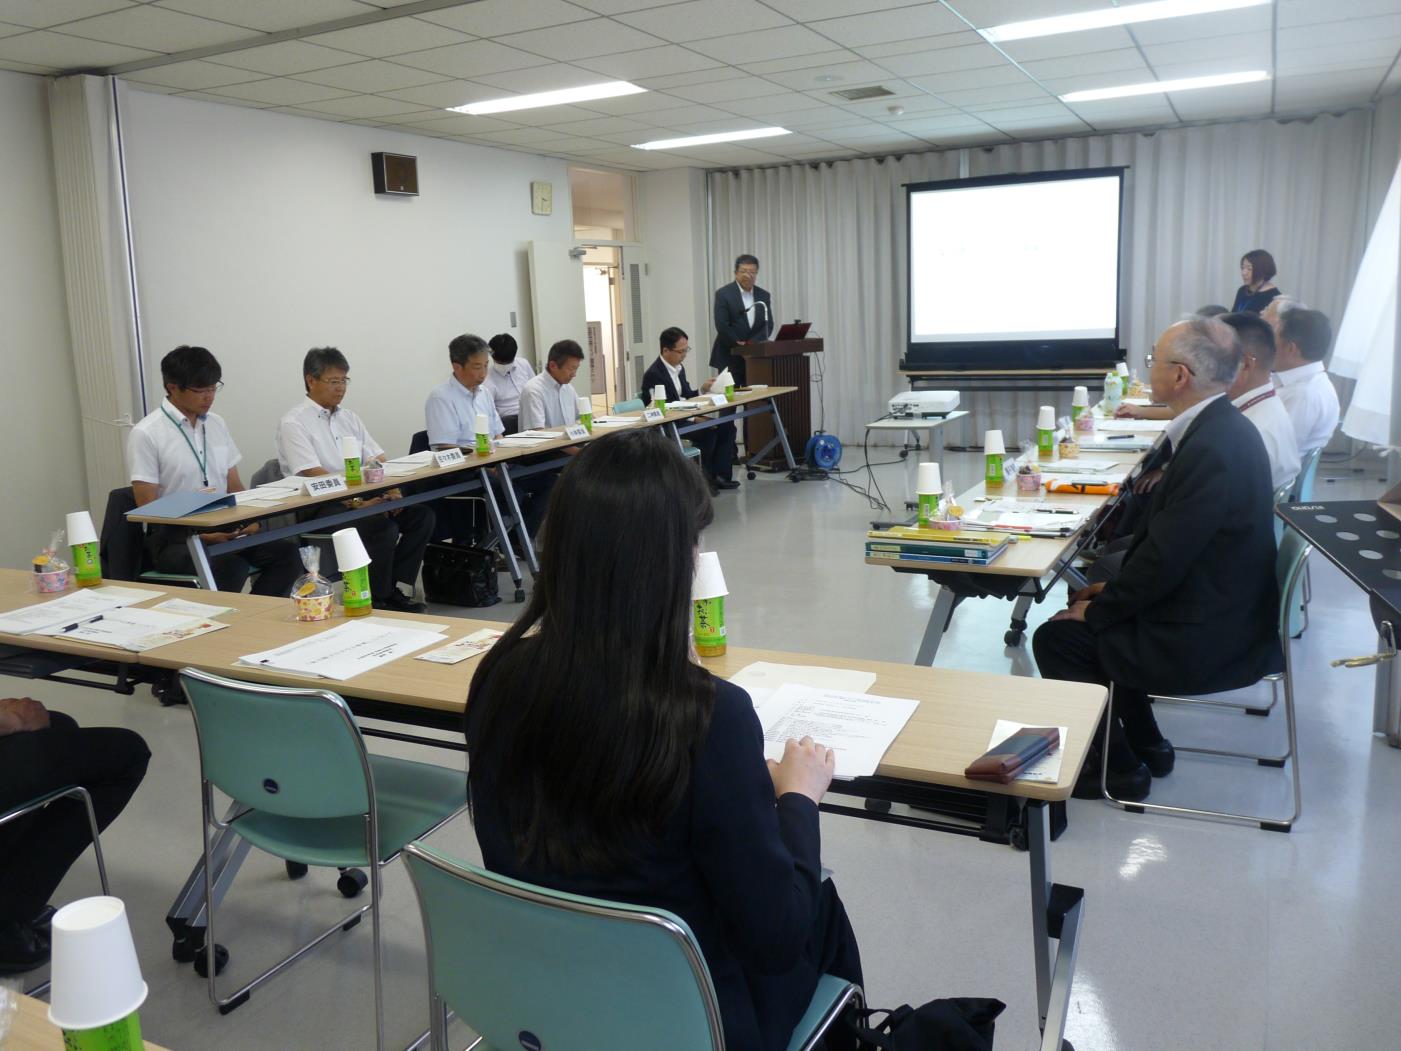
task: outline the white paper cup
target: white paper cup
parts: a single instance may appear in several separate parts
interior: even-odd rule
[[[918,495],[937,495],[942,492],[941,471],[938,462],[922,462],[918,466],[916,491]]]
[[[475,434],[487,434],[489,430],[489,417],[485,414],[477,414],[475,417]]]
[[[95,542],[99,539],[89,512],[85,510],[66,514],[66,524],[67,542],[71,546]]]
[[[52,919],[52,985],[48,1018],[62,1029],[79,1030],[96,1028],[116,1022],[140,1008],[149,991],[141,975],[124,904],[119,898],[98,896],[76,901],[59,909]]]
[[[1081,407],[1088,407],[1088,390],[1086,386],[1075,386],[1072,399],[1072,406]]]
[[[1042,405],[1039,410],[1037,426],[1037,430],[1053,430],[1056,428],[1054,407]]]
[[[1126,362],[1118,362],[1115,367],[1117,373],[1120,377],[1127,378],[1129,375],[1129,368]]]
[[[666,394],[665,387],[660,385],[653,388],[652,397],[654,402],[666,400]]]
[[[580,395],[577,399],[577,410],[580,415],[592,414],[592,403],[590,398]]]
[[[356,528],[349,527],[333,532],[332,537],[338,569],[343,573],[369,565],[371,561]]]
[[[340,439],[342,457],[345,459],[360,459],[362,451],[361,445],[358,439],[353,436],[345,436]]]
[[[695,576],[693,581],[692,600],[709,599],[728,595],[727,589],[717,552],[700,552],[698,556]]]
[[[1005,445],[1003,433],[1000,429],[992,429],[985,432],[984,447],[985,455],[1005,455]]]

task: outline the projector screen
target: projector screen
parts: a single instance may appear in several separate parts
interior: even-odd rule
[[[969,367],[1024,364],[1048,367],[1097,364],[1118,359],[1118,301],[1122,167],[946,181],[907,186],[909,277],[909,362]]]

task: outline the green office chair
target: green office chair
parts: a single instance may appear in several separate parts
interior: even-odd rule
[[[377,1048],[384,1048],[380,918],[381,868],[394,860],[407,843],[434,831],[466,807],[466,772],[368,753],[345,700],[329,690],[272,687],[242,682],[187,668],[178,673],[193,712],[200,757],[204,863],[208,914],[205,944],[209,996],[223,1015],[243,1004],[257,987],[335,933],[356,926],[367,909],[372,914]],[[251,844],[293,865],[346,868],[362,866],[369,869],[370,901],[224,999],[217,992],[215,906],[209,828],[231,829]],[[235,806],[224,822],[214,816],[214,788],[231,797]]]
[[[1288,832],[1301,813],[1301,793],[1291,653],[1290,614],[1312,547],[1296,530],[1287,529],[1280,544],[1276,562],[1276,576],[1280,592],[1277,625],[1285,666],[1281,676],[1287,748],[1283,755],[1271,756],[1200,747],[1176,747],[1177,752],[1251,760],[1261,766],[1281,768],[1288,762],[1292,778],[1293,810],[1283,819],[1218,810],[1141,802],[1125,802],[1111,795],[1107,786],[1108,756],[1108,727],[1113,708],[1113,686],[1109,691],[1105,740],[1102,750],[1101,791],[1104,799],[1116,807],[1135,813],[1149,812],[1208,818],[1237,823],[1254,824],[1265,830]],[[1209,695],[1202,697],[1178,697],[1154,695],[1153,700],[1190,704],[1222,704],[1220,700]]]
[[[1313,501],[1316,476],[1324,447],[1319,447],[1309,452],[1303,457],[1300,471],[1290,498],[1290,503],[1309,503]],[[1302,586],[1302,595],[1301,600],[1293,615],[1293,637],[1299,638],[1308,625],[1308,606],[1311,600],[1311,578],[1306,568]]]
[[[667,911],[573,895],[499,876],[416,842],[405,847],[405,862],[420,903],[429,959],[432,1049],[445,1051],[449,1008],[483,1038],[483,1050],[534,1047],[555,1051],[723,1051],[724,1040],[717,997],[697,941],[683,920]],[[824,976],[789,1045],[789,1051],[809,1050],[849,1004],[861,1005],[861,988],[832,976]]]

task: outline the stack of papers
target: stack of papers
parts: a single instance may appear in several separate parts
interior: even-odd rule
[[[548,437],[540,437],[522,434],[508,435],[498,439],[497,444],[503,447],[534,447],[545,443],[552,439]]]
[[[393,621],[378,620],[372,623],[348,623],[281,647],[239,657],[238,664],[342,681],[347,680],[442,640],[444,636],[440,632],[406,627],[395,627]]]
[[[527,429],[518,432],[510,437],[518,438],[527,438],[543,440],[554,440],[563,437],[563,431],[539,429]]]
[[[136,652],[140,652],[225,628],[229,625],[216,621],[153,610],[132,608],[115,608],[79,624],[55,625],[40,630],[34,634],[59,637]]]
[[[1061,726],[1059,730],[1059,745],[1048,752],[1017,774],[1014,780],[1033,783],[1055,785],[1060,782],[1061,762],[1066,744],[1067,727]],[[1033,724],[1025,724],[1008,720],[998,720],[988,744],[988,752],[1020,731],[1029,728]]]
[[[389,464],[399,465],[413,465],[415,469],[424,467],[434,462],[434,455],[432,449],[389,459],[385,463],[386,468]]]
[[[237,506],[274,506],[298,495],[302,489],[301,480],[283,479],[234,494]]]
[[[36,633],[49,628],[71,626],[75,628],[97,616],[125,604],[123,599],[93,593],[101,588],[91,591],[77,591],[46,602],[35,604],[0,615],[0,633],[25,635]],[[149,592],[140,592],[143,598],[150,597]]]
[[[835,751],[836,778],[843,779],[874,775],[885,753],[918,707],[918,702],[911,699],[883,697],[795,683],[788,683],[755,700],[755,709],[763,729],[765,758],[782,760],[786,740],[807,737]]]
[[[456,664],[484,653],[502,637],[505,632],[489,629],[482,629],[439,648],[418,655],[413,659],[445,664]]]
[[[972,516],[965,516],[964,525],[977,524],[991,530],[1062,536],[1067,535],[1084,525],[1088,513],[1081,509],[1045,503],[1010,500],[996,500],[988,503],[977,509]]]
[[[1126,418],[1105,418],[1096,420],[1095,428],[1096,432],[1115,433],[1157,433],[1165,430],[1170,421]]]

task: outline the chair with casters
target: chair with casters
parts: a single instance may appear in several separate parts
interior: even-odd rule
[[[418,896],[428,950],[432,1049],[445,1051],[449,1010],[482,1037],[485,1048],[532,1046],[557,1051],[655,1051],[722,1051],[725,1046],[717,997],[699,945],[684,920],[664,910],[573,895],[500,876],[417,842],[405,848],[405,863]],[[810,1050],[849,1004],[861,1006],[862,990],[851,982],[824,975],[788,1046],[788,1051]]]
[[[327,689],[274,687],[243,682],[187,668],[178,673],[193,712],[201,769],[202,832],[207,925],[204,935],[204,969],[211,1000],[224,1015],[244,1003],[256,988],[333,935],[357,925],[367,910],[372,917],[376,1048],[384,1048],[380,904],[382,871],[410,841],[428,835],[465,808],[467,787],[465,771],[368,753],[345,700]],[[358,867],[367,868],[370,900],[227,997],[220,997],[216,982],[219,969],[210,829],[231,832],[283,861],[294,879],[312,865],[341,869],[340,889],[347,897],[359,893]],[[222,821],[214,814],[214,789],[232,798],[232,805]]]
[[[1110,686],[1101,763],[1101,791],[1103,798],[1113,806],[1135,813],[1148,812],[1206,818],[1236,823],[1257,825],[1264,830],[1289,832],[1301,811],[1301,791],[1291,650],[1290,615],[1312,547],[1297,531],[1287,528],[1279,546],[1276,562],[1276,575],[1279,591],[1277,628],[1284,659],[1284,671],[1276,676],[1268,676],[1272,692],[1282,689],[1286,742],[1284,754],[1271,756],[1212,748],[1177,746],[1176,752],[1249,760],[1261,766],[1278,768],[1289,765],[1292,785],[1292,811],[1287,817],[1279,818],[1219,810],[1143,802],[1128,802],[1115,798],[1108,789],[1108,727],[1113,715],[1114,689]],[[1225,701],[1219,696],[1184,697],[1153,695],[1153,700],[1184,704],[1241,707],[1258,714],[1266,714],[1268,710],[1258,711],[1253,706]]]
[[[4,825],[46,808],[53,803],[65,799],[79,800],[83,805],[91,835],[101,892],[105,897],[110,895],[109,885],[96,817],[89,791],[80,784],[61,787],[0,812],[0,826]],[[30,996],[43,996],[52,984],[46,979],[25,992]]]

